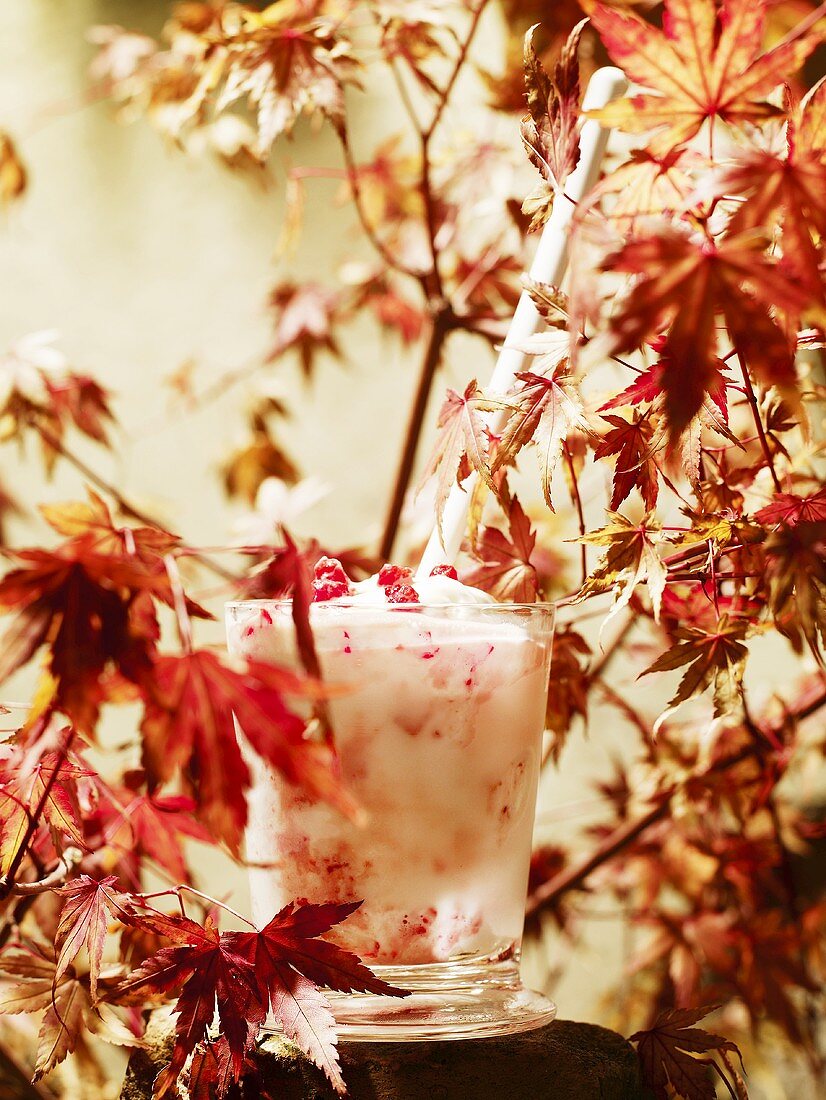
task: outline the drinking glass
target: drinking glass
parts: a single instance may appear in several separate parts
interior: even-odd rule
[[[519,963],[541,751],[554,616],[551,605],[477,604],[371,606],[339,600],[312,605],[312,624],[323,678],[350,689],[334,696],[329,705],[343,782],[364,810],[366,822],[354,824],[328,805],[312,800],[252,753],[246,844],[254,920],[263,924],[288,901],[343,902],[363,899],[363,905],[327,937],[361,957],[383,980],[412,991],[407,999],[393,999],[366,993],[329,993],[341,1040],[463,1038],[520,1032],[554,1019],[554,1004],[521,985]],[[297,666],[290,601],[250,600],[226,605],[229,651],[247,658]]]

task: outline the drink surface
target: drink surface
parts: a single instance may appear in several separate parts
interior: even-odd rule
[[[319,902],[364,899],[364,905],[335,931],[337,942],[377,965],[404,965],[439,962],[463,956],[505,953],[518,945],[522,931],[547,681],[549,640],[482,594],[441,576],[433,589],[453,595],[451,606],[382,607],[379,593],[363,587],[364,597],[313,605],[312,623],[324,678],[354,688],[331,702],[331,714],[344,782],[369,815],[366,826],[353,825],[325,805],[313,801],[254,759],[247,842],[255,920],[264,921],[291,898]],[[250,602],[230,608],[229,645],[233,652],[258,660],[295,664],[293,628],[288,604]]]

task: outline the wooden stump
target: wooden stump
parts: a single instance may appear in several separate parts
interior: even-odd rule
[[[632,1047],[620,1035],[599,1026],[569,1021],[556,1021],[542,1028],[516,1036],[478,1040],[401,1043],[341,1043],[339,1048],[344,1077],[351,1100],[642,1100],[643,1094],[639,1081],[637,1059]],[[275,1035],[263,1042],[258,1056],[264,1077],[279,1100],[334,1100],[335,1094],[321,1073],[293,1045]],[[147,1049],[133,1054],[120,1100],[150,1100],[154,1076],[169,1057],[171,1042],[168,1020],[151,1024]]]

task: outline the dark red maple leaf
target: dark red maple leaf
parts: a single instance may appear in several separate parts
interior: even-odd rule
[[[227,1039],[222,1036],[217,1039],[200,1043],[196,1048],[183,1076],[182,1081],[190,1100],[220,1100],[225,1097],[234,1098],[236,1091],[236,1077],[233,1071],[233,1054]]]
[[[720,1006],[707,1006],[702,1008],[674,1010],[661,1013],[651,1028],[637,1032],[630,1037],[629,1041],[637,1044],[637,1051],[645,1083],[653,1090],[656,1100],[667,1100],[670,1095],[669,1085],[682,1100],[713,1100],[718,1095],[710,1070],[710,1059],[694,1056],[712,1053],[716,1051],[731,1052],[741,1057],[736,1044],[719,1036],[691,1026]]]
[[[93,731],[104,692],[101,677],[110,663],[131,680],[148,661],[147,641],[135,631],[130,609],[137,594],[151,590],[156,580],[140,560],[95,554],[80,540],[71,540],[52,551],[22,550],[13,555],[22,564],[0,580],[0,610],[17,611],[17,618],[5,635],[3,656],[0,660],[0,681],[29,661],[43,644],[50,646],[47,667],[53,679],[53,705],[68,715],[83,732]]]
[[[124,980],[112,996],[121,1004],[139,1004],[151,999],[153,994],[170,995],[178,993],[175,1009],[177,1015],[175,1042],[171,1062],[156,1081],[154,1094],[157,1100],[171,1092],[189,1054],[204,1038],[217,1008],[222,1032],[232,1052],[235,1077],[240,1074],[244,1055],[266,1014],[257,996],[253,966],[235,950],[224,934],[220,934],[208,918],[204,927],[185,917],[165,917],[154,921],[150,915],[133,916],[135,923],[171,938],[175,945],[160,950]]]
[[[613,427],[599,442],[594,454],[595,460],[611,455],[617,456],[612,495],[609,507],[614,511],[627,498],[633,488],[637,486],[648,512],[655,507],[658,495],[658,469],[653,457],[654,449],[654,429],[648,416],[636,414],[632,421],[627,421],[620,416],[610,415],[602,417]]]
[[[792,527],[804,522],[826,522],[826,487],[805,497],[790,493],[777,493],[771,503],[755,513],[755,518],[764,525],[783,524]]]
[[[188,918],[157,913],[135,914],[133,920],[145,929],[172,939],[174,946],[161,949],[123,982],[113,998],[122,1003],[141,1003],[156,994],[167,995],[181,989],[175,1007],[178,1017],[172,1061],[156,1083],[156,1097],[161,1098],[171,1090],[190,1052],[204,1039],[216,1007],[226,1048],[213,1051],[213,1066],[206,1068],[207,1082],[237,1080],[243,1071],[245,1055],[268,1012],[325,1072],[338,1092],[344,1091],[337,1058],[333,1017],[318,985],[340,990],[364,990],[391,996],[407,995],[373,975],[354,955],[318,938],[352,913],[361,902],[342,904],[304,905],[289,903],[261,931],[219,933],[208,920],[204,928]]]
[[[512,497],[508,506],[508,535],[494,527],[484,527],[473,553],[480,564],[468,572],[464,579],[466,583],[489,591],[502,601],[522,603],[531,603],[537,599],[538,584],[536,571],[530,560],[536,543],[536,534],[531,528],[530,521],[516,497]]]

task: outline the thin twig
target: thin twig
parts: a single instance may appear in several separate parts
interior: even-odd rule
[[[346,170],[356,212],[363,231],[368,240],[385,264],[391,269],[420,281],[424,273],[401,263],[377,233],[367,214],[359,177],[359,169],[355,162],[346,129],[343,125],[337,129],[341,143]]]
[[[441,299],[444,294],[442,278],[439,263],[439,251],[436,239],[437,231],[436,208],[431,178],[430,143],[439,126],[459,75],[467,59],[469,51],[479,25],[480,18],[489,0],[480,0],[473,12],[470,24],[466,35],[460,46],[451,72],[439,98],[429,124],[420,134],[421,154],[421,175],[420,186],[424,207],[428,241],[431,254],[431,269],[428,292]]]
[[[569,487],[571,498],[577,512],[579,535],[583,538],[586,534],[586,525],[582,501],[574,466],[573,457],[566,440],[563,444],[563,452],[570,479]],[[584,585],[588,577],[587,546],[583,541],[580,545],[580,556],[582,584]]]
[[[738,359],[744,381],[746,396],[751,409],[760,444],[777,493],[782,492],[782,487],[774,466],[774,461],[762,421],[757,400],[747,368],[742,357],[738,353]]]

